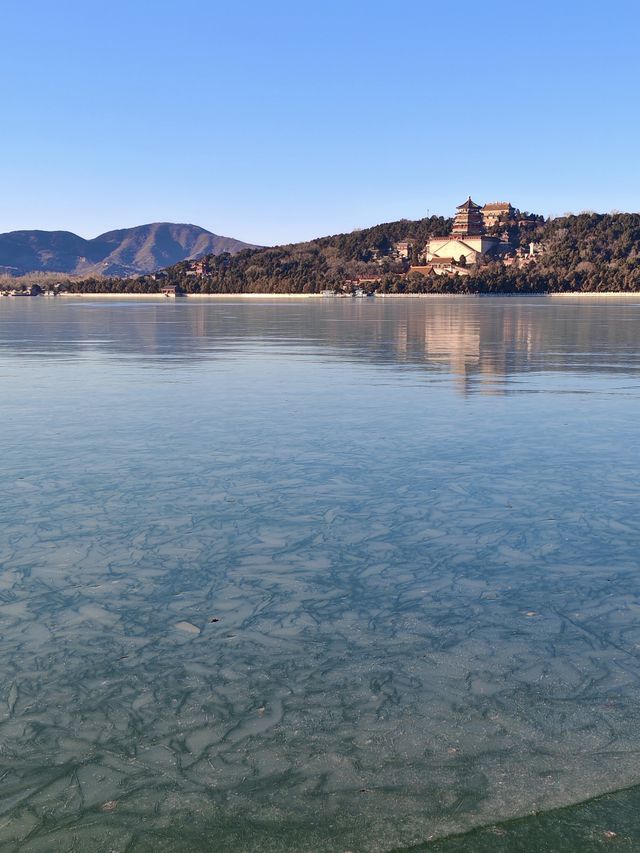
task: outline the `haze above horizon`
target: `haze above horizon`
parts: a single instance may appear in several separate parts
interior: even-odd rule
[[[520,208],[551,215],[584,210],[638,210],[640,174],[635,165],[640,118],[635,107],[638,70],[634,44],[640,10],[626,0],[605,8],[592,3],[537,4],[535,9],[458,2],[456,10],[410,0],[397,12],[381,2],[328,2],[312,9],[290,2],[235,4],[194,0],[126,3],[117,0],[97,8],[72,0],[61,6],[38,0],[28,5],[10,0],[3,5],[2,97],[5,125],[0,160],[5,203],[0,211],[0,232],[22,229],[68,230],[86,237],[147,222],[191,222],[218,234],[265,245],[292,242],[402,218],[447,214],[470,193],[478,201],[509,200]]]

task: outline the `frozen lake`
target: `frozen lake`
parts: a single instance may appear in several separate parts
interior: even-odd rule
[[[0,666],[0,849],[14,851],[266,851],[300,853],[365,853],[403,849],[483,827],[472,850],[496,850],[523,827],[504,821],[575,804],[640,783],[640,296],[592,298],[453,298],[342,300],[1,299],[0,304]],[[615,798],[590,821],[578,846],[580,811],[551,812],[539,838],[563,837],[564,849],[599,849],[606,830],[639,850],[640,822],[609,827],[626,807]],[[423,849],[465,850],[455,838]]]

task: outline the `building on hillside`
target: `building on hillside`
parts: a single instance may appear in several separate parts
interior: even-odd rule
[[[417,273],[428,276],[434,273],[438,275],[456,275],[467,276],[471,274],[471,268],[461,265],[452,258],[441,257],[443,258],[433,258],[430,262],[423,264],[411,266],[410,271],[413,273]]]
[[[411,242],[404,240],[395,243],[393,247],[393,251],[396,257],[405,260],[409,259],[413,247],[412,246]]]
[[[492,202],[484,205],[481,211],[483,222],[485,228],[490,228],[496,225],[506,224],[514,222],[516,213],[515,208],[508,202]]]
[[[517,223],[519,227],[535,225],[539,224],[544,222],[544,217],[539,215],[527,213],[522,214],[520,211],[516,211],[517,217]]]
[[[460,263],[456,258],[450,257],[433,257],[427,264],[431,271],[437,274],[444,274],[469,275],[470,272],[465,263]]]
[[[428,240],[426,248],[426,260],[427,264],[446,260],[466,266],[472,266],[482,262],[485,257],[495,254],[500,247],[508,248],[508,244],[501,244],[499,238],[486,235],[482,212],[482,208],[469,197],[465,202],[457,207],[453,227],[450,235],[441,237],[433,237]],[[435,263],[434,271],[448,272],[447,264]]]

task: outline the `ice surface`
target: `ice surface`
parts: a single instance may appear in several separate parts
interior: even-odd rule
[[[640,300],[562,301],[529,298],[239,303],[0,300],[0,364],[3,478],[0,484],[0,795],[0,845],[9,850],[99,850],[386,851],[580,801],[640,782],[640,532],[638,466]]]

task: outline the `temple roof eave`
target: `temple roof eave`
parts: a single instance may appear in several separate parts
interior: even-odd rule
[[[467,200],[461,204],[456,207],[456,210],[465,210],[463,209],[472,210],[470,209],[477,210],[482,210],[481,206],[472,201],[470,195]]]

